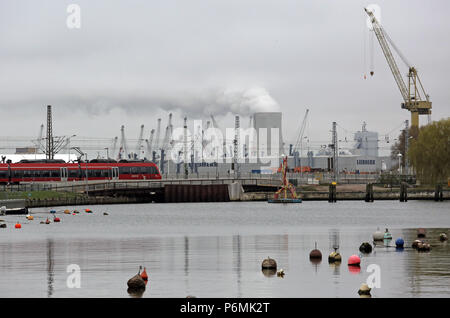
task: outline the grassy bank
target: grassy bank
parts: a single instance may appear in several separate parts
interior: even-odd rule
[[[58,199],[67,198],[84,197],[84,195],[79,193],[66,192],[54,191],[0,191],[0,200],[9,199],[26,199],[33,200]]]

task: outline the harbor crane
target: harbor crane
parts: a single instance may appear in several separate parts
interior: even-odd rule
[[[154,137],[155,129],[152,129],[150,135],[149,139],[146,139],[147,149],[147,155],[150,161],[150,158],[152,158],[152,149],[153,141]]]
[[[135,156],[137,156],[136,160],[137,159],[140,159],[141,155],[141,148],[143,140],[144,129],[144,125],[142,124],[140,128],[140,131],[138,139],[135,150]]]
[[[401,109],[408,109],[411,113],[411,126],[414,127],[419,128],[419,115],[431,115],[432,104],[427,93],[425,91],[415,67],[411,65],[395,45],[377,19],[372,11],[366,8],[363,8],[369,17],[375,34],[386,59],[392,73],[402,96],[404,101],[401,105]],[[398,68],[397,64],[392,54],[388,41],[409,69],[407,76],[408,78],[408,85],[407,87]]]
[[[303,136],[306,125],[307,118],[309,113],[309,109],[306,109],[306,110],[302,123],[300,130],[298,134],[296,142],[293,149],[293,152],[300,150],[301,151],[302,143]],[[300,157],[301,155],[301,153],[300,152]]]

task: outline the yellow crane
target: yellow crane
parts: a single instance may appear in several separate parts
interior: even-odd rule
[[[368,15],[372,24],[373,30],[375,34],[390,68],[404,101],[401,105],[401,109],[408,109],[411,113],[411,126],[418,128],[419,126],[419,115],[431,115],[432,104],[427,93],[425,91],[415,67],[411,65],[395,45],[381,25],[371,10],[365,8],[364,10]],[[405,83],[398,68],[397,64],[392,54],[388,41],[398,54],[409,69],[408,76],[408,87]]]

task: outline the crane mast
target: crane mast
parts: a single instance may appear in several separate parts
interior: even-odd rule
[[[293,151],[297,151],[300,149],[301,149],[302,140],[306,124],[307,117],[309,112],[309,109],[306,109],[306,110],[302,123],[299,133],[297,137],[297,140],[293,149]]]
[[[372,24],[374,32],[396,82],[404,101],[401,105],[401,109],[408,109],[411,113],[411,125],[419,128],[419,115],[430,115],[432,106],[428,95],[425,91],[418,75],[416,68],[410,65],[396,47],[372,12],[366,8],[364,10],[368,15]],[[388,41],[397,52],[409,69],[408,78],[408,86],[405,84],[390,48]]]

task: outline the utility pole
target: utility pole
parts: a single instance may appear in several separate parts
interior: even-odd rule
[[[52,122],[52,106],[48,104],[47,109],[47,129],[46,158],[49,159],[54,159],[54,146],[53,141]]]
[[[332,125],[332,134],[333,154],[333,163],[334,177],[334,181],[337,182],[338,180],[338,172],[339,174],[338,165],[338,143],[336,126],[336,122],[333,122]]]
[[[187,152],[187,117],[184,117],[184,138],[183,142],[184,162],[184,173],[185,179],[188,179],[188,174],[187,159],[188,161]]]
[[[238,163],[240,150],[239,147],[240,146],[239,139],[240,121],[239,116],[235,116],[235,131],[234,146],[234,150],[233,167],[235,178],[239,178],[239,163]]]
[[[409,121],[407,120],[405,120],[405,174],[408,175],[409,173],[409,166],[407,152],[408,154],[409,144]]]

